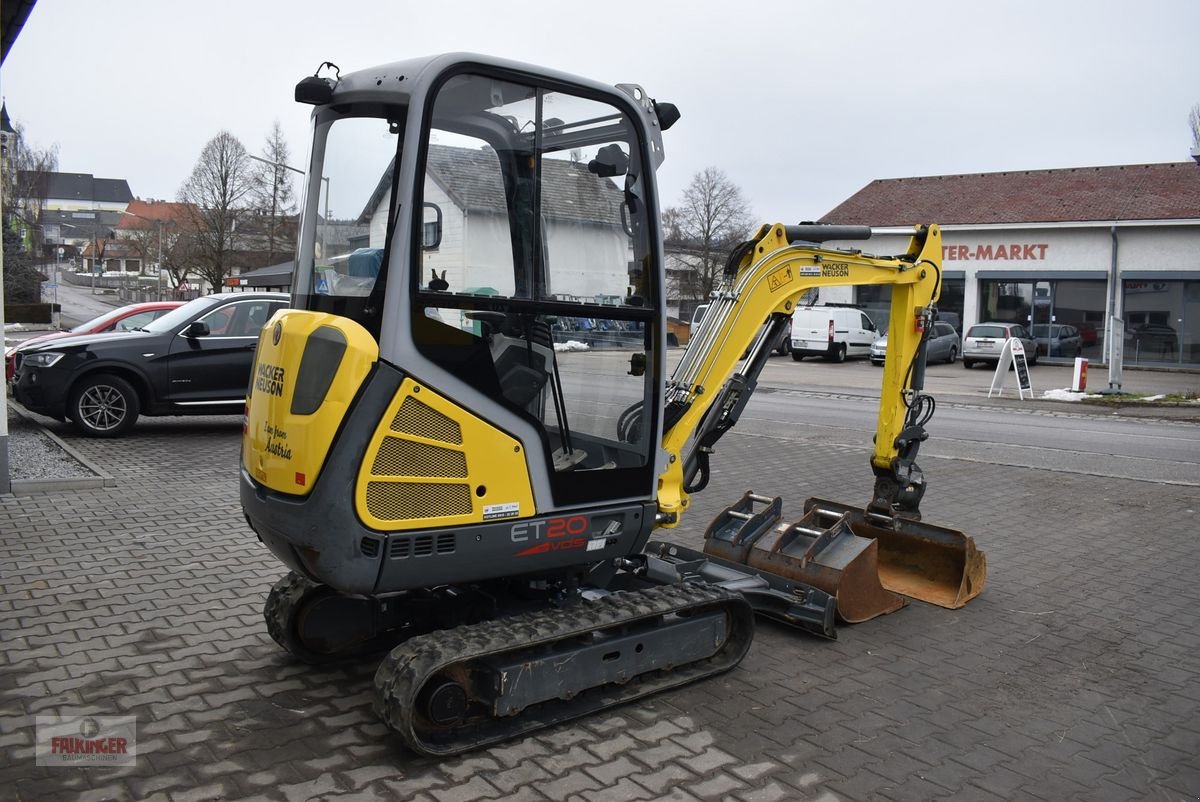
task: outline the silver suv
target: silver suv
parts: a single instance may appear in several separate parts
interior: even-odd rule
[[[1024,348],[1027,362],[1030,366],[1037,364],[1037,344],[1022,325],[1003,322],[987,322],[971,326],[962,341],[962,360],[964,368],[970,369],[977,363],[984,363],[994,366],[998,363],[1005,339],[1013,338],[1021,339]]]

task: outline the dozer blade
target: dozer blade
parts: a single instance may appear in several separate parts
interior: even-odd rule
[[[960,607],[982,590],[986,569],[985,557],[975,549],[973,541],[957,531],[905,519],[871,515],[861,509],[819,499],[808,499],[803,519],[793,523],[782,522],[781,499],[748,494],[718,516],[705,534],[705,554],[824,590],[836,599],[838,618],[847,623],[861,622],[900,609],[909,597],[950,608]]]
[[[986,555],[976,548],[974,540],[960,531],[910,519],[876,514],[862,509],[811,497],[805,502],[806,519],[811,514],[821,521],[844,519],[854,534],[878,542],[878,569],[880,582],[886,589],[904,596],[951,609],[960,608],[983,591],[986,579]]]

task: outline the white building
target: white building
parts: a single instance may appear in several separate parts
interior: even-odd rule
[[[510,221],[495,156],[486,151],[430,145],[424,195],[426,203],[436,204],[441,213],[441,239],[436,248],[425,252],[424,279],[434,270],[445,277],[453,291],[492,290],[511,295],[514,278]],[[621,193],[612,181],[598,180],[583,165],[564,159],[546,159],[542,163],[546,173],[542,211],[546,241],[546,259],[554,268],[552,293],[592,301],[628,284],[627,268],[632,256],[631,242],[621,223]],[[382,178],[363,217],[370,220],[369,248],[381,248],[384,241],[387,217],[387,190],[391,181],[390,172]]]
[[[1200,164],[1187,162],[875,180],[823,217],[820,222],[892,228],[922,223],[939,223],[943,232],[943,288],[939,310],[959,315],[963,326],[996,319],[1037,325],[1055,323],[1077,326],[1083,336],[1084,355],[1103,362],[1107,357],[1108,319],[1115,316],[1125,323],[1122,344],[1126,364],[1200,367]],[[888,288],[842,288],[823,291],[822,301],[861,303],[882,326],[887,322]],[[875,235],[868,243],[840,243],[878,254],[902,253],[908,235],[899,233]]]

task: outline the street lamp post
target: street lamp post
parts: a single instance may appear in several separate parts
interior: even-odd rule
[[[329,217],[330,185],[330,179],[327,175],[320,178],[325,184],[324,223],[321,228],[321,239],[322,259],[327,257],[326,251],[325,232],[328,225]],[[275,162],[249,154],[247,154],[251,159],[274,167],[281,168],[303,175],[307,174],[303,170],[280,162]]]

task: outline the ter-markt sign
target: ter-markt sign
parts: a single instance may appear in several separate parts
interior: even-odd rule
[[[1045,261],[1049,246],[1048,243],[1011,243],[1007,244],[943,244],[943,261]]]

